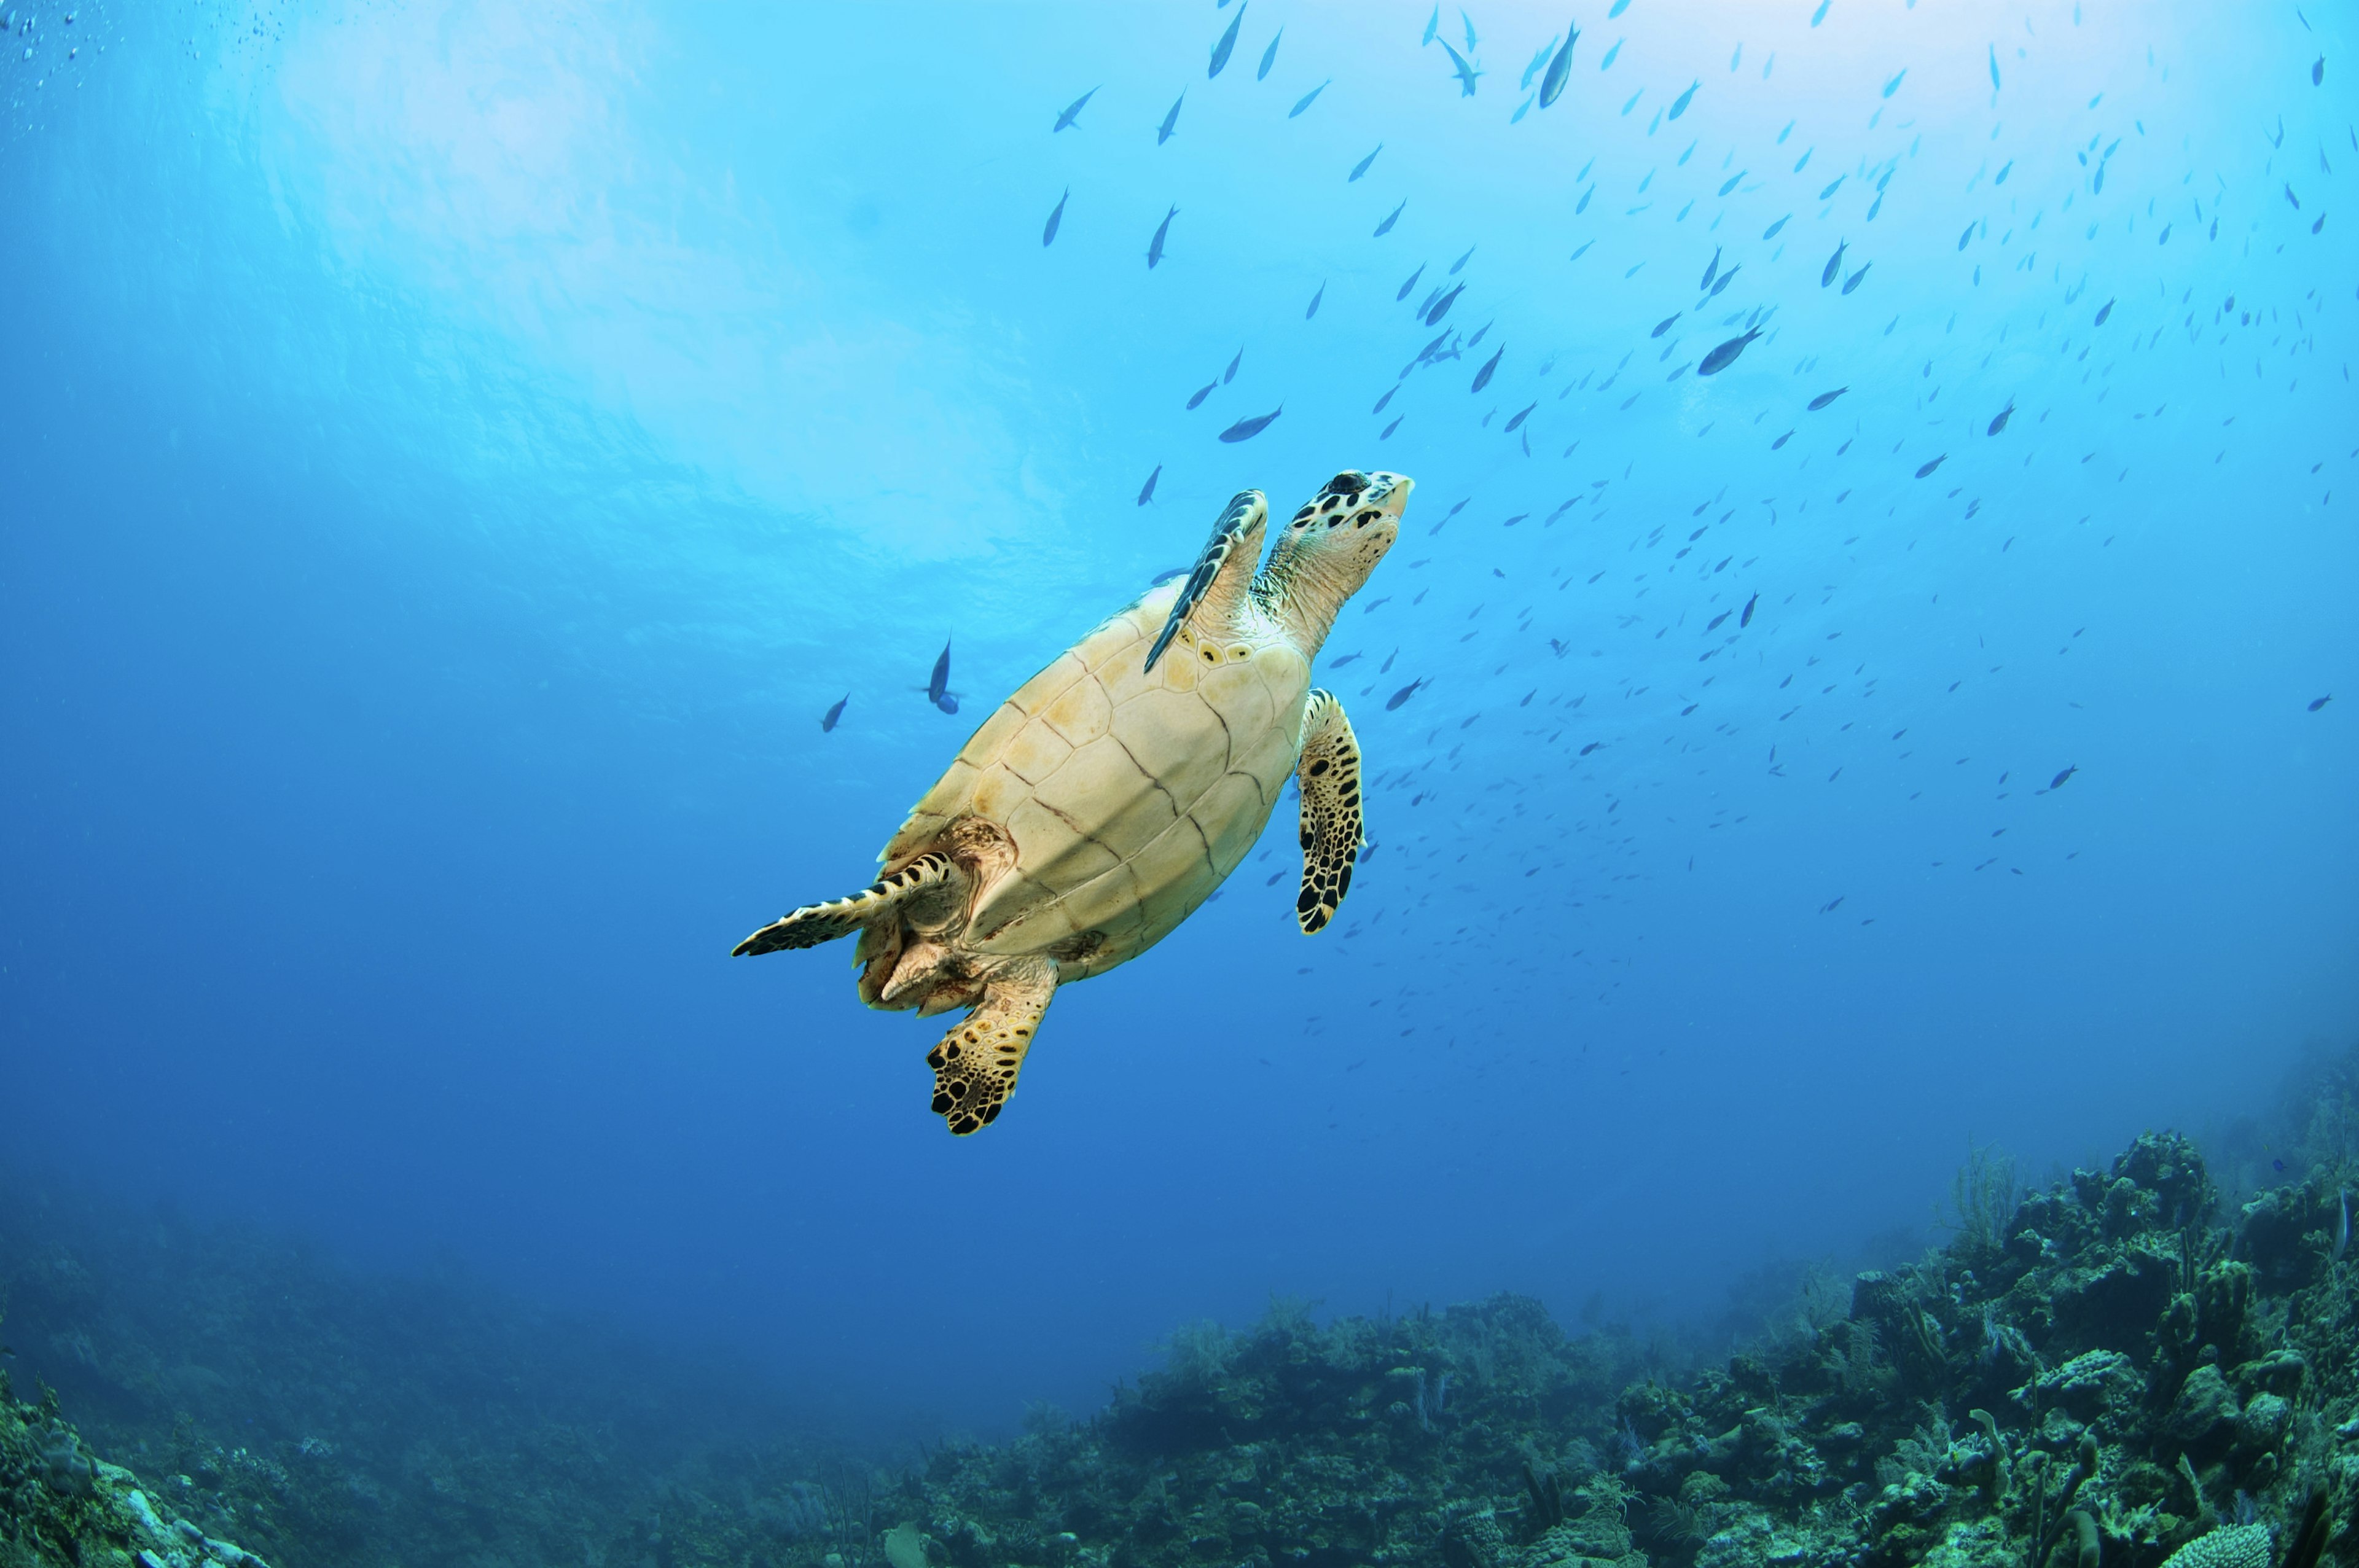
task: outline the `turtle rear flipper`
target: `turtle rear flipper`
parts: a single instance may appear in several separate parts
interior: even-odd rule
[[[749,935],[733,950],[733,956],[758,955],[779,950],[810,947],[882,924],[912,903],[937,890],[954,886],[964,876],[951,857],[937,851],[924,854],[860,892],[845,898],[801,907]]]
[[[966,1136],[995,1120],[1011,1094],[1031,1040],[1059,983],[1055,963],[1044,957],[1028,955],[1000,966],[984,982],[983,999],[965,1021],[950,1031],[926,1058],[937,1077],[930,1108],[943,1117],[953,1135]]]
[[[1330,692],[1316,688],[1310,695],[1303,746],[1296,773],[1300,795],[1299,840],[1305,860],[1297,907],[1299,925],[1306,935],[1319,932],[1332,917],[1350,887],[1352,873],[1363,838],[1360,750],[1342,704]]]

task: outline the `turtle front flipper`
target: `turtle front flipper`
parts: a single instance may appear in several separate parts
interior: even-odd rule
[[[990,974],[984,984],[983,1000],[966,1020],[945,1035],[926,1058],[937,1077],[930,1108],[943,1117],[953,1135],[965,1136],[995,1119],[1014,1088],[1026,1053],[1058,985],[1056,965],[1045,957],[1027,956],[1006,961]]]
[[[954,889],[964,875],[949,855],[936,851],[924,854],[855,895],[799,908],[748,936],[733,950],[733,956],[758,955],[778,950],[811,947],[877,925],[897,911],[939,889]]]
[[[1328,924],[1349,890],[1353,871],[1363,838],[1361,755],[1356,738],[1340,701],[1322,688],[1310,694],[1303,744],[1297,769],[1300,800],[1299,840],[1305,860],[1297,906],[1298,921],[1305,935],[1317,933]]]
[[[1247,598],[1258,564],[1268,510],[1265,495],[1250,489],[1234,495],[1219,518],[1203,550],[1179,593],[1165,625],[1151,646],[1144,670],[1150,673],[1182,627],[1201,610],[1201,624],[1229,628]]]

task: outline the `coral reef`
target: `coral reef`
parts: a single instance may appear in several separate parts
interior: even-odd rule
[[[1977,1151],[1956,1184],[1949,1243],[1912,1261],[1841,1280],[1808,1272],[1773,1326],[1701,1372],[1618,1328],[1569,1335],[1527,1297],[1324,1324],[1286,1303],[1245,1333],[1197,1325],[1174,1335],[1166,1362],[1082,1422],[1038,1411],[1011,1442],[953,1444],[896,1473],[849,1461],[645,1379],[637,1394],[603,1375],[600,1342],[521,1309],[503,1317],[474,1298],[273,1265],[264,1251],[166,1249],[180,1273],[171,1292],[57,1244],[0,1235],[0,1284],[20,1346],[33,1334],[108,1465],[67,1424],[58,1393],[0,1404],[0,1563],[245,1563],[235,1540],[278,1565],[571,1563],[603,1568],[1725,1568],[1763,1563],[1815,1568],[2298,1568],[2359,1561],[2344,1522],[2359,1492],[2359,1265],[2349,1254],[2353,1164],[2342,1151],[2227,1206],[2189,1140],[2148,1134],[2111,1163],[2023,1194],[2003,1158]],[[135,1306],[168,1295],[194,1321],[149,1321]]]
[[[38,1405],[17,1402],[7,1372],[0,1370],[0,1568],[45,1568],[69,1564],[94,1568],[265,1568],[264,1561],[229,1541],[211,1538],[198,1525],[142,1490],[133,1473],[94,1457],[63,1418],[53,1392],[46,1391]]]

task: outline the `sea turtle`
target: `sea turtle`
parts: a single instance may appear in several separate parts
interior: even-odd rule
[[[1342,608],[1391,546],[1414,482],[1392,472],[1340,472],[1292,518],[1260,564],[1268,503],[1257,490],[1234,495],[1186,579],[1147,590],[1025,684],[983,724],[880,853],[881,879],[853,896],[798,909],[745,938],[736,955],[807,947],[857,932],[858,994],[871,1007],[933,1014],[962,1006],[973,1011],[928,1054],[936,1076],[932,1108],[957,1135],[971,1134],[1000,1115],[1055,987],[1102,973],[1153,946],[1215,892],[1261,835],[1290,773],[1299,783],[1303,869],[1296,915],[1306,935],[1325,927],[1347,891],[1363,837],[1360,751],[1340,701],[1310,685],[1310,665]]]

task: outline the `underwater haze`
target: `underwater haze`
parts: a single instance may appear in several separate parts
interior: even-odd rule
[[[438,1260],[674,1346],[718,1346],[847,1422],[1007,1424],[1028,1400],[1087,1407],[1181,1323],[1253,1318],[1275,1292],[1348,1313],[1525,1291],[1556,1311],[1708,1317],[1747,1271],[1923,1225],[1971,1142],[2004,1141],[2035,1171],[2257,1105],[2306,1042],[2347,1039],[2359,1014],[2359,58],[2346,5],[1753,3],[706,5],[12,0],[1,72],[0,1031],[10,1162],[124,1198],[283,1227],[384,1270]],[[962,1139],[927,1108],[939,1023],[862,1008],[842,947],[733,959],[746,932],[873,879],[876,852],[995,703],[1163,574],[1189,568],[1234,492],[1259,487],[1282,519],[1344,469],[1414,478],[1401,535],[1318,655],[1364,752],[1367,848],[1334,924],[1301,935],[1292,802],[1215,899],[1139,958],[1059,997],[1004,1116]]]

